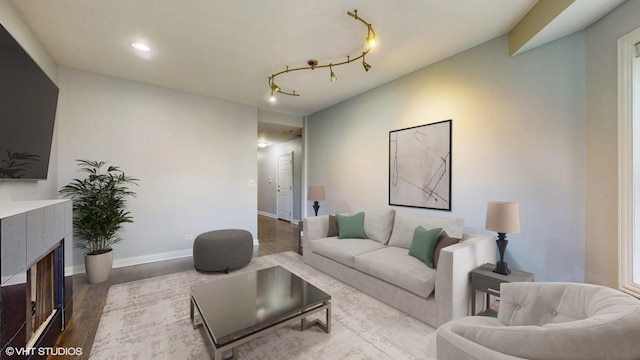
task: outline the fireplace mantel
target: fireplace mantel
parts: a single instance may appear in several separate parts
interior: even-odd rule
[[[73,258],[72,229],[72,204],[70,200],[44,200],[38,201],[0,202],[0,265],[1,269],[0,306],[0,336],[2,343],[0,359],[4,359],[6,347],[22,348],[27,344],[26,323],[29,310],[27,304],[27,271],[42,258],[53,251],[56,255],[56,271],[60,279],[57,284],[56,307],[58,311],[36,343],[34,347],[46,347],[53,346],[57,337],[71,318],[72,302],[72,273],[65,274],[65,268],[71,269]],[[28,359],[38,359],[38,356],[32,356]]]

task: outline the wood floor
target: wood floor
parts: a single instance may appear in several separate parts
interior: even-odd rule
[[[70,347],[82,349],[82,356],[61,356],[49,357],[50,360],[73,359],[88,359],[109,288],[112,285],[179,272],[193,269],[193,262],[191,257],[152,263],[113,269],[110,279],[102,284],[89,284],[85,274],[78,274],[73,276],[74,290],[73,317],[66,329],[59,337],[57,347]],[[258,256],[298,250],[298,226],[288,222],[258,215],[258,239],[260,243]]]

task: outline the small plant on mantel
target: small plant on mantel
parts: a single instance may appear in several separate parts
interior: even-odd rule
[[[25,153],[23,152],[16,152],[6,151],[6,160],[0,160],[0,178],[18,179],[23,177],[27,171],[31,170],[35,164],[39,163],[39,155]]]
[[[130,196],[136,197],[136,193],[130,190],[129,186],[138,184],[139,179],[128,176],[117,166],[108,166],[104,172],[105,161],[77,160],[80,171],[88,175],[82,179],[75,179],[59,190],[59,195],[73,200],[73,215],[74,235],[77,246],[85,251],[85,266],[91,283],[103,282],[109,277],[113,261],[112,246],[122,240],[118,233],[124,223],[133,223],[133,218],[127,208],[126,199]],[[108,264],[108,270],[103,269],[99,276],[92,276],[89,262],[98,261],[102,268]],[[93,257],[103,254],[108,256],[101,260]]]

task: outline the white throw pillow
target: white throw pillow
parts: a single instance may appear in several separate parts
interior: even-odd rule
[[[362,210],[359,209],[351,212],[353,214],[360,212],[365,212],[364,223],[364,230],[367,237],[380,243],[386,245],[389,241],[394,221],[395,213],[395,209],[384,209]]]
[[[451,238],[462,238],[464,222],[464,218],[443,218],[418,215],[400,211],[396,211],[393,228],[388,245],[410,249],[411,243],[415,229],[420,226],[428,230],[435,228],[442,228]],[[365,219],[366,222],[366,214]]]

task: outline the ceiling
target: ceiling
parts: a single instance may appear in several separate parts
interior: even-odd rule
[[[333,105],[433,63],[509,32],[538,0],[303,0],[11,0],[14,6],[55,61],[63,66],[233,101],[289,114],[306,115]],[[358,8],[358,15],[372,24],[377,34],[377,44],[365,60],[374,67],[367,73],[360,62],[333,68],[339,80],[331,83],[327,68],[288,74],[278,77],[278,84],[285,90],[296,90],[300,97],[279,96],[275,105],[267,101],[270,90],[267,81],[268,76],[285,68],[304,66],[309,59],[318,59],[321,63],[343,60],[348,56],[359,55],[365,48],[366,27],[345,14]],[[567,26],[556,26],[545,34],[545,43],[585,28],[625,0],[575,0],[583,7]],[[133,42],[145,42],[152,48],[150,52],[142,53],[129,46]]]
[[[258,143],[264,143],[265,147],[293,140],[302,136],[302,128],[290,125],[286,125],[264,122],[258,122]]]

